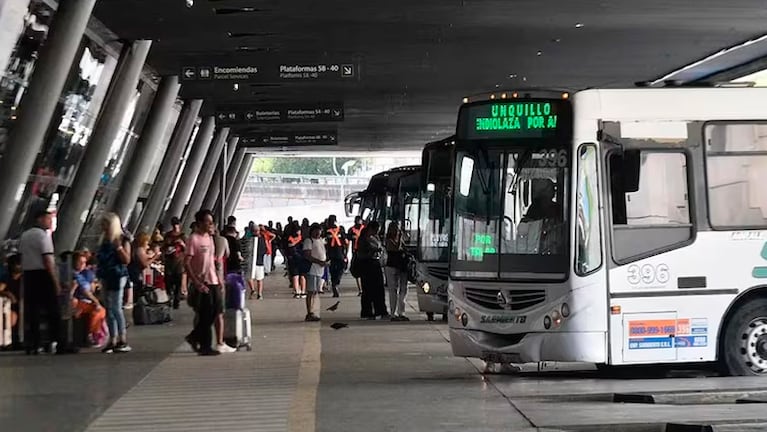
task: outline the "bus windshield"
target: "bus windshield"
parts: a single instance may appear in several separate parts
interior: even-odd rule
[[[448,262],[449,219],[449,198],[448,191],[449,185],[430,183],[428,190],[422,192],[419,213],[419,261],[428,262]]]
[[[454,217],[453,244],[451,258],[451,275],[460,278],[527,280],[560,280],[566,278],[568,267],[568,216],[569,150],[563,145],[549,148],[497,147],[482,151],[457,150],[455,162]]]

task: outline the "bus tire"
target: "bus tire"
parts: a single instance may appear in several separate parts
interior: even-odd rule
[[[767,376],[767,298],[755,298],[739,306],[731,315],[724,330],[720,350],[720,360],[723,371],[728,375],[739,376]]]

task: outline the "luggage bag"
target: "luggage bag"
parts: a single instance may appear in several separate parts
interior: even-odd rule
[[[251,313],[249,309],[244,308],[242,309],[226,309],[224,315],[224,342],[238,350],[244,348],[248,351],[252,350],[251,339],[252,335],[251,324]]]
[[[0,348],[4,348],[12,345],[13,341],[11,314],[11,301],[5,297],[0,297]]]

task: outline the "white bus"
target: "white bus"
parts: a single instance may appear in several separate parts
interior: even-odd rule
[[[767,88],[690,87],[595,90],[576,92],[519,91],[465,103],[459,113],[455,154],[449,291],[450,337],[454,354],[499,363],[520,363],[542,361],[583,362],[612,365],[719,361],[725,372],[734,375],[767,375]]]

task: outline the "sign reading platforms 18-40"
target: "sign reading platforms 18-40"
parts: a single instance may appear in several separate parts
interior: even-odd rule
[[[537,100],[491,101],[464,106],[459,116],[459,138],[468,139],[503,139],[526,138],[550,138],[561,137],[572,129],[569,102],[564,100]]]

